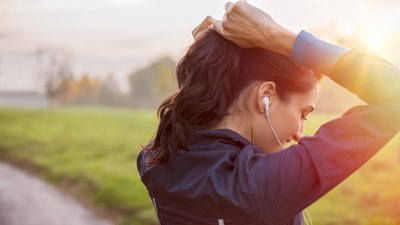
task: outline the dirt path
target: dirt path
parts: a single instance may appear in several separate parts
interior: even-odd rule
[[[0,225],[111,225],[111,223],[102,219],[96,218],[93,213],[74,200],[57,190],[53,187],[39,179],[17,169],[5,163],[0,162]]]

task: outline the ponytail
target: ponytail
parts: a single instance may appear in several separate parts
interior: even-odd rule
[[[188,135],[194,131],[207,129],[217,124],[227,113],[229,107],[236,98],[239,92],[234,91],[240,78],[239,57],[240,48],[231,42],[228,41],[213,31],[209,31],[204,37],[194,43],[189,49],[187,53],[178,64],[176,69],[179,91],[164,101],[160,106],[157,113],[160,121],[154,141],[152,145],[146,150],[152,151],[151,157],[148,162],[150,164],[158,164],[166,162],[171,154],[173,154],[179,149],[184,149],[187,147],[186,142]]]

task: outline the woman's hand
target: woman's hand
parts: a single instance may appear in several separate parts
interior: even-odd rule
[[[289,56],[296,37],[296,35],[279,26],[268,14],[257,8],[242,0],[235,3],[229,2],[225,5],[226,12],[222,21],[214,21],[214,28],[216,31],[227,39],[244,48],[260,47],[280,53],[286,56]]]

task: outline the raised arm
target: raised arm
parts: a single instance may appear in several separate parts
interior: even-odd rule
[[[347,89],[369,104],[400,106],[400,70],[384,59],[378,56],[365,46],[360,46],[349,51],[345,49],[325,42],[318,39],[309,33],[302,31],[297,37],[292,49],[290,57],[293,61],[328,75],[334,81]]]

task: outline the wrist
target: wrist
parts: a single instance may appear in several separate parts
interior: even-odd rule
[[[293,45],[294,45],[297,35],[293,32],[289,31],[278,25],[277,24],[274,28],[270,28],[268,32],[270,34],[264,46],[264,48],[274,51],[287,57],[289,57],[291,53]]]

